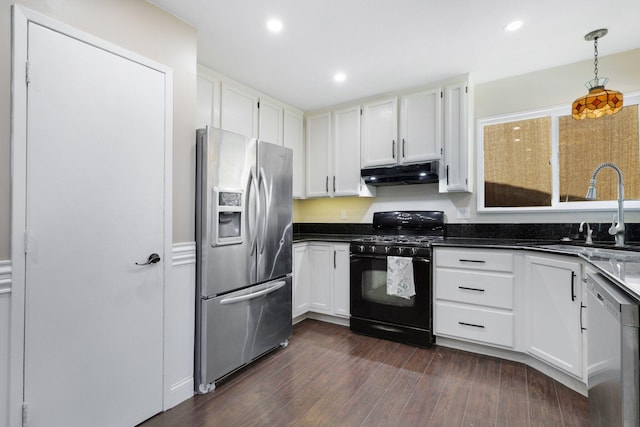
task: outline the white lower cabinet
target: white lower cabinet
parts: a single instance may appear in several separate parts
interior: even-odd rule
[[[513,257],[509,251],[459,248],[437,248],[434,252],[434,335],[469,340],[497,346],[511,348],[514,344],[514,290]]]
[[[530,354],[578,378],[583,378],[584,355],[583,348],[583,334],[581,324],[582,308],[582,284],[581,263],[568,257],[527,255],[525,259],[527,315],[526,327],[527,349]]]
[[[309,259],[306,243],[295,243],[293,246],[293,276],[292,317],[295,318],[308,312],[310,303],[310,272]]]
[[[513,347],[514,328],[513,313],[494,310],[484,307],[475,307],[441,301],[436,302],[437,323],[436,335],[446,335],[500,346]]]
[[[450,339],[465,345],[481,344],[481,348],[492,347],[492,351],[503,351],[505,355],[518,353],[518,359],[527,354],[533,367],[542,365],[559,374],[557,378],[565,378],[568,384],[584,383],[586,379],[586,338],[582,331],[584,310],[583,264],[579,259],[572,256],[521,250],[451,247],[434,247],[434,331],[437,338]]]
[[[309,311],[321,314],[349,318],[349,243],[304,242],[294,244],[294,271],[293,318],[297,317]]]

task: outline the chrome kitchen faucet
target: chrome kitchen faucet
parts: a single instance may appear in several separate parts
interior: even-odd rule
[[[611,226],[608,231],[610,235],[615,235],[615,246],[624,246],[624,234],[625,232],[623,204],[624,200],[624,189],[622,173],[620,169],[613,163],[605,162],[596,167],[592,175],[587,193],[585,197],[588,200],[596,200],[596,178],[598,174],[603,168],[608,167],[614,169],[618,176],[618,207],[617,220],[616,218],[616,214],[614,214]]]

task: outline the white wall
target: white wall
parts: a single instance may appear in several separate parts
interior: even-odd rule
[[[195,118],[196,98],[197,34],[195,28],[143,0],[0,0],[0,260],[10,258],[9,237],[10,215],[10,152],[11,36],[11,4],[16,3],[45,14],[53,18],[132,51],[169,66],[173,69],[174,87],[174,99],[173,206],[173,242],[193,241],[195,222],[193,211],[195,203]]]

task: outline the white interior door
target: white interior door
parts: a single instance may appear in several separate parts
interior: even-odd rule
[[[28,237],[25,276],[25,320],[24,399],[27,406],[29,426],[133,426],[162,410],[163,382],[163,264],[168,254],[164,254],[165,140],[165,74],[122,56],[31,22],[28,29],[29,82],[27,121],[26,225]],[[162,261],[153,265],[137,266],[153,253],[158,253]]]

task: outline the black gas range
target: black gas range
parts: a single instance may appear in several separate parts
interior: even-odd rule
[[[351,308],[350,328],[355,332],[422,346],[427,346],[433,343],[432,325],[432,287],[431,244],[444,239],[444,216],[442,211],[394,211],[373,213],[373,235],[352,241],[350,245],[350,292]]]

